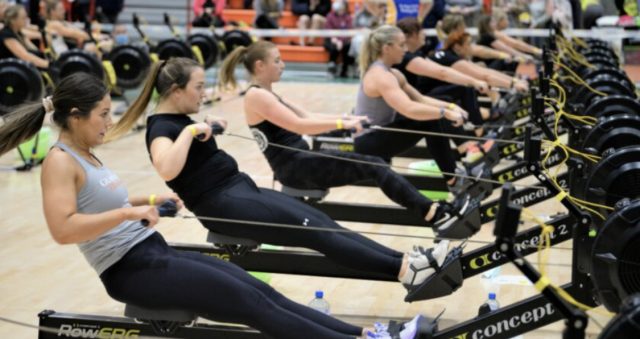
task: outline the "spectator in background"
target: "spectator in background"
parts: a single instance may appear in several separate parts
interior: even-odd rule
[[[4,13],[4,26],[0,32],[0,59],[9,58],[15,58],[30,62],[36,66],[44,69],[49,67],[49,63],[31,42],[23,36],[21,30],[27,26],[28,22],[28,17],[26,11],[22,5],[12,5],[7,8]]]
[[[354,28],[367,29],[373,29],[385,22],[384,19],[386,4],[375,0],[364,0],[361,9],[356,12],[353,23]],[[361,33],[356,35],[352,39],[348,54],[357,62],[363,41],[366,36],[366,33]]]
[[[446,0],[433,0],[432,6],[422,22],[422,28],[427,29],[431,29],[436,28],[437,23],[444,18],[445,12]],[[428,55],[430,51],[434,50],[438,44],[438,38],[435,36],[425,37],[425,44],[419,49],[423,55]]]
[[[338,56],[342,56],[342,69],[341,67],[340,77],[347,77],[349,66],[353,64],[353,58],[349,56],[348,52],[349,52],[351,40],[349,37],[332,37],[330,38],[325,38],[324,48],[329,52],[330,58],[328,70],[333,76],[337,71],[337,64]],[[325,27],[326,29],[343,30],[351,29],[353,27],[352,18],[348,10],[347,5],[344,0],[335,0],[332,5],[332,10],[327,17]]]
[[[253,7],[254,8],[256,17],[255,18],[254,24],[256,28],[269,29],[275,29],[279,28],[278,19],[282,16],[282,12],[284,7],[284,0],[254,0]]]
[[[218,10],[218,5],[225,6],[225,0],[216,1],[210,0],[206,0],[202,1],[196,1],[194,4],[194,11],[196,18],[191,22],[194,27],[222,27],[226,24],[222,17],[222,10]],[[199,10],[195,9],[197,5],[200,5]]]
[[[446,0],[445,10],[446,14],[458,14],[463,16],[465,20],[465,24],[468,26],[476,26],[478,20],[482,10],[482,0]]]
[[[548,28],[551,22],[560,23],[563,29],[569,29],[573,28],[573,19],[571,3],[567,0],[531,0],[530,5],[531,21],[531,28]]]
[[[124,5],[124,0],[96,0],[96,18],[99,22],[104,23],[109,23],[113,24],[117,23],[119,14],[122,12]]]
[[[292,0],[291,9],[292,13],[299,16],[297,24],[298,29],[303,30],[309,29],[314,30],[320,29],[325,26],[326,18],[331,9],[331,0]],[[312,45],[315,37],[309,36],[307,37],[301,37],[300,44],[304,46],[305,42]]]

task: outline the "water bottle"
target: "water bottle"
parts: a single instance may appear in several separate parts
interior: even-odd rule
[[[479,310],[478,315],[482,315],[495,311],[499,308],[499,305],[496,299],[496,294],[492,292],[493,293],[489,293],[489,298],[480,306]]]
[[[319,290],[315,292],[315,298],[311,300],[308,306],[320,312],[327,314],[329,314],[330,309],[330,305],[329,304],[323,297],[323,291]]]

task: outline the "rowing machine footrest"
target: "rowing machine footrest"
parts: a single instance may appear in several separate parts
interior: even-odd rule
[[[461,287],[464,279],[462,273],[462,266],[460,259],[463,251],[460,245],[448,253],[442,266],[440,271],[427,278],[423,283],[417,286],[404,286],[409,290],[405,298],[405,302],[411,302],[437,298],[449,295]]]
[[[437,237],[447,239],[465,239],[471,237],[479,231],[482,225],[480,213],[480,205],[479,200],[472,198],[468,205],[469,212],[462,216],[458,222],[460,224],[455,227],[451,226],[444,230],[437,230]]]
[[[467,191],[470,195],[472,197],[481,201],[492,194],[494,188],[492,182],[482,180],[484,181],[476,181],[470,185]],[[492,180],[492,172],[491,167],[487,165],[483,163],[477,166],[472,168],[467,172],[480,179]],[[477,171],[481,171],[480,175],[476,175]]]
[[[414,337],[411,339],[432,339],[435,335],[438,330],[439,317],[434,319],[423,316],[420,317],[416,326],[416,331]],[[404,329],[406,322],[398,322],[393,320],[389,322],[388,328],[388,332],[393,339],[400,339],[400,332]]]
[[[498,142],[494,142],[492,146],[488,151],[483,154],[483,156],[476,161],[470,164],[470,167],[475,167],[480,164],[484,163],[486,167],[490,169],[496,166],[500,161],[500,151]]]
[[[327,189],[301,189],[290,187],[291,186],[282,185],[281,192],[288,195],[296,198],[307,199],[318,201],[322,200],[328,194],[329,190]]]

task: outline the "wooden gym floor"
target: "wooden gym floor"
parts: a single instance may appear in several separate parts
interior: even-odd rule
[[[40,166],[28,172],[0,171],[0,316],[35,324],[40,310],[49,309],[65,312],[121,316],[123,312],[123,305],[109,298],[95,273],[88,265],[75,245],[63,246],[56,244],[49,235],[42,212],[39,176]],[[405,294],[404,288],[398,283],[323,278],[291,275],[272,275],[271,285],[295,301],[306,304],[312,298],[314,290],[323,289],[334,315],[362,325],[370,325],[373,319],[408,318],[418,313],[433,317],[445,309],[440,329],[476,316],[478,307],[486,300],[489,291],[496,291],[499,303],[504,306],[536,294],[535,290],[510,263],[502,268],[500,278],[493,281],[479,276],[466,280],[461,288],[452,295],[434,300],[407,304],[402,301]],[[131,194],[147,194],[167,191],[167,187],[153,170],[144,145],[144,133],[137,132],[94,150],[98,157],[124,180]],[[314,112],[337,114],[350,111],[355,103],[356,84],[289,83],[276,84],[276,92]],[[250,175],[261,187],[272,187],[271,170],[254,142],[228,136],[217,137],[218,144],[238,161],[240,169]],[[157,228],[170,242],[204,243],[206,230],[194,220],[162,219]],[[228,119],[230,132],[250,136],[242,111],[242,100],[235,99],[203,109],[201,113],[212,113]],[[343,187],[331,190],[328,200],[370,203],[391,203],[378,189],[368,188]],[[566,249],[551,249],[549,272],[552,281],[558,284],[567,282],[570,276],[571,244],[565,243],[558,246]],[[423,236],[432,236],[430,229],[423,228],[347,223],[342,224],[356,230],[382,231]],[[0,322],[0,338],[36,338],[36,330]],[[374,236],[375,240],[399,250],[408,251],[414,243],[431,247],[431,241],[415,241],[411,239]],[[562,327],[559,322],[532,333],[526,334],[524,338],[559,338]],[[552,200],[531,208],[535,213],[546,216],[564,210],[556,201]],[[486,224],[473,240],[492,241],[493,224]],[[0,157],[0,166],[7,167],[18,163],[15,151]],[[598,333],[598,328],[591,322],[590,333]],[[470,243],[466,249],[472,249],[481,245]],[[399,163],[406,165],[409,159],[401,159]],[[599,322],[605,323],[606,319],[598,315]],[[530,256],[531,261],[537,262],[536,256]]]

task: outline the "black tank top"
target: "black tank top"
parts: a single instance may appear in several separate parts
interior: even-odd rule
[[[282,128],[264,119],[261,123],[254,125],[249,125],[251,131],[261,149],[275,173],[281,163],[299,152],[269,145],[270,143],[287,146],[298,149],[309,150],[309,145],[303,140],[301,135],[292,132]],[[282,104],[293,110],[290,106],[285,103],[278,95],[272,93]],[[249,87],[262,88],[254,84]]]

